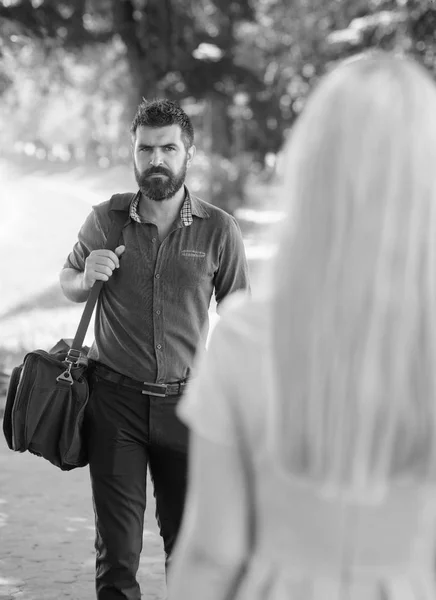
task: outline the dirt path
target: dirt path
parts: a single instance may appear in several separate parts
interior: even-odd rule
[[[94,526],[90,492],[89,473],[86,468],[63,473],[42,459],[26,453],[22,454],[14,453],[8,449],[0,431],[0,600],[94,600]],[[144,547],[139,574],[143,598],[149,600],[162,600],[165,596],[163,549],[154,517],[154,501],[149,483],[149,496],[144,533]]]

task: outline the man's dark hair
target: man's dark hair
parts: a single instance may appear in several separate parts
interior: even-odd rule
[[[194,139],[194,130],[190,118],[177,103],[166,99],[157,99],[150,101],[145,100],[139,105],[131,126],[130,131],[134,140],[137,128],[143,126],[156,128],[174,125],[180,125],[182,138],[186,149],[192,146]]]

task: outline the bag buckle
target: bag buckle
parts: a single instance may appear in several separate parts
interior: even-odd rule
[[[56,381],[61,382],[65,382],[69,384],[69,385],[73,385],[74,381],[71,375],[71,371],[73,364],[71,361],[66,361],[69,363],[66,370],[62,373],[56,378]]]
[[[82,351],[71,348],[68,352],[65,358],[65,362],[76,365],[77,364],[78,364],[82,355]]]
[[[67,367],[65,371],[55,379],[59,382],[64,382],[69,384],[70,386],[73,385],[74,381],[71,374],[72,366],[77,367],[82,364],[87,367],[88,361],[87,357],[84,357],[81,351],[73,348],[70,348],[64,360]]]

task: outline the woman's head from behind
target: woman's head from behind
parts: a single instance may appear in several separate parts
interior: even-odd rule
[[[295,473],[306,474],[322,482],[365,486],[385,479],[387,474],[410,471],[412,453],[429,454],[430,446],[417,447],[416,440],[427,440],[428,429],[435,426],[435,334],[433,313],[436,309],[436,87],[426,72],[413,61],[380,53],[345,62],[325,77],[310,98],[291,135],[285,152],[284,167],[287,175],[282,195],[288,217],[275,262],[273,314],[273,329],[279,400],[275,404],[271,433],[277,458]]]

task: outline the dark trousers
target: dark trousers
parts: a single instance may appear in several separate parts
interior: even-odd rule
[[[180,397],[170,396],[164,398],[144,395],[140,392],[105,381],[93,375],[91,385],[91,393],[86,417],[90,470],[96,526],[96,590],[98,600],[140,600],[141,596],[139,585],[136,578],[142,546],[144,515],[146,504],[146,473],[149,466],[156,502],[156,515],[167,559],[166,567],[177,536],[183,513],[186,488],[188,431],[174,412]]]

